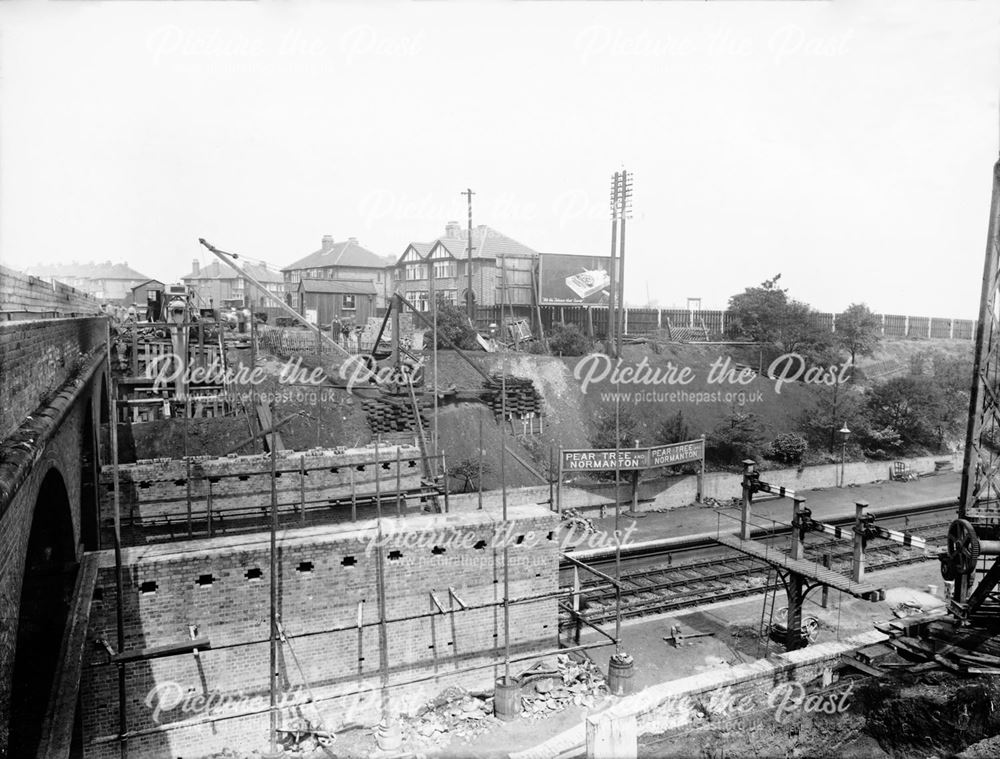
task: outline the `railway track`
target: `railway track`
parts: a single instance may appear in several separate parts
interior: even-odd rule
[[[710,537],[700,536],[685,543],[675,543],[660,550],[664,561],[657,562],[657,554],[652,546],[642,547],[622,561],[621,590],[622,619],[674,611],[713,602],[751,596],[773,588],[768,582],[768,566],[762,562],[718,545]],[[593,624],[613,622],[616,615],[616,592],[613,584],[579,569],[581,599],[586,601],[586,619]],[[878,538],[869,539],[866,550],[866,571],[877,571],[934,559],[932,550],[928,552]],[[831,569],[844,573],[849,573],[852,559],[851,542],[824,537],[809,543],[809,537],[821,537],[815,533],[809,533],[805,547],[805,558],[822,565],[828,555]],[[911,534],[943,546],[951,520],[937,519],[908,529]],[[932,516],[937,512],[954,512],[954,503],[933,507],[925,503],[912,512],[900,510],[891,516],[893,520]],[[678,562],[675,558],[679,552],[704,553],[711,550],[717,555]],[[770,535],[770,544],[787,548],[790,530]],[[572,563],[563,562],[562,575],[564,588],[572,589]],[[570,614],[563,611],[560,626],[567,629],[574,624]],[[599,559],[601,566],[609,563]]]

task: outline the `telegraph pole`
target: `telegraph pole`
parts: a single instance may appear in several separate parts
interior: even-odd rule
[[[610,264],[610,283],[608,307],[607,332],[606,337],[608,354],[614,354],[615,348],[615,306],[617,287],[616,282],[617,276],[616,253],[619,197],[620,177],[619,171],[614,173],[612,182],[610,208],[611,207],[612,226]]]
[[[622,337],[624,330],[624,278],[625,266],[624,262],[625,252],[625,220],[630,217],[631,205],[632,177],[624,168],[620,174],[620,185],[618,194],[619,204],[618,214],[620,223],[619,230],[620,235],[618,250],[618,309],[616,321],[616,356],[620,357],[622,348]]]
[[[472,325],[476,325],[473,310],[473,302],[474,298],[473,293],[472,266],[472,197],[475,193],[470,189],[459,193],[467,197],[468,216],[467,229],[467,292],[466,296],[467,310],[467,315]]]

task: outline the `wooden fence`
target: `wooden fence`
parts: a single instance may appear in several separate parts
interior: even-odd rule
[[[503,307],[497,305],[477,308],[477,328],[484,332],[493,324],[500,325],[515,320],[526,320],[537,335],[538,317],[547,333],[555,323],[575,324],[586,334],[598,339],[606,338],[608,330],[608,311],[606,307],[558,306],[542,306],[537,308],[525,306]],[[708,336],[712,341],[734,337],[729,312],[722,310],[701,310],[630,308],[624,314],[625,334],[633,336],[649,335],[672,328],[693,329]],[[935,338],[972,340],[975,333],[975,322],[971,320],[888,314],[875,314],[881,336],[923,339]],[[836,313],[816,312],[813,316],[817,323],[832,332],[836,332]]]

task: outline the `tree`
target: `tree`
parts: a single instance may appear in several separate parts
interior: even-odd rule
[[[602,408],[595,419],[594,433],[591,437],[591,443],[595,448],[608,449],[616,449],[616,423],[614,406]],[[640,436],[641,425],[633,410],[626,406],[620,406],[618,416],[618,448],[635,448],[635,442]]]
[[[770,280],[766,280],[757,287],[746,288],[744,292],[730,297],[728,305],[728,316],[731,327],[736,334],[757,342],[775,342],[780,334],[780,327],[788,304],[787,291],[778,287],[777,283],[781,276],[780,272]]]
[[[764,439],[762,425],[755,414],[734,409],[729,416],[722,420],[706,438],[706,458],[720,464],[736,464],[746,459],[759,459]]]
[[[833,386],[814,386],[811,390],[813,397],[811,403],[807,405],[799,420],[798,429],[815,449],[827,448],[830,453],[834,453],[837,445],[836,431],[845,425],[852,431],[854,439],[862,439],[868,427],[865,407],[860,392],[854,389],[852,385],[835,385]]]
[[[870,429],[882,431],[891,430],[898,434],[903,446],[936,446],[940,437],[939,429],[942,418],[948,418],[949,408],[945,396],[929,377],[896,377],[876,386],[868,394],[867,405]]]
[[[849,354],[852,367],[856,364],[856,357],[872,355],[880,340],[879,331],[880,323],[875,314],[864,304],[851,304],[847,309],[836,317],[834,338],[836,343]]]
[[[616,427],[617,429],[617,447],[621,449],[630,449],[635,447],[636,441],[640,436],[641,425],[638,418],[630,407],[620,407],[616,424],[614,406],[602,408],[595,421],[594,433],[591,438],[591,443],[595,448],[604,449],[616,449]],[[631,479],[634,486],[638,481],[639,471],[632,472],[626,471],[620,473],[620,479],[624,481]],[[595,473],[595,478],[603,480],[612,480],[616,477],[614,471]]]
[[[658,445],[666,445],[686,441],[692,439],[690,429],[684,418],[682,411],[678,410],[677,413],[669,417],[660,424],[654,434],[654,443]]]
[[[829,357],[833,341],[829,330],[819,322],[815,311],[806,304],[789,298],[786,290],[778,287],[777,283],[781,275],[777,274],[772,278],[731,297],[728,304],[728,316],[732,331],[735,335],[754,341],[773,345],[778,354],[796,352],[812,362],[819,362]]]
[[[438,348],[451,348],[452,344],[463,350],[479,349],[476,331],[470,323],[464,310],[439,299],[436,305],[436,325],[437,329],[436,340]]]

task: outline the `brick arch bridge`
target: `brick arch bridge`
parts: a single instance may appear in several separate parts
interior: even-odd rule
[[[60,653],[78,567],[84,551],[99,549],[97,476],[101,463],[109,461],[102,431],[109,429],[109,378],[107,372],[107,318],[83,317],[0,322],[0,716],[0,756],[35,756],[58,670],[64,665]]]

